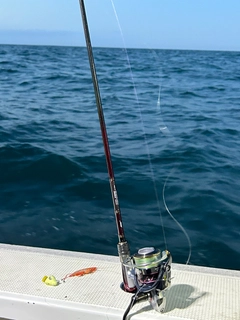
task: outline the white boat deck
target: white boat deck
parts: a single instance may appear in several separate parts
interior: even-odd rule
[[[85,320],[100,319],[121,319],[131,299],[131,294],[123,292],[119,287],[122,280],[120,263],[118,257],[35,248],[8,245],[0,244],[0,318],[21,320],[80,319]],[[128,319],[134,320],[141,319],[156,319],[169,320],[173,319],[210,320],[240,320],[240,271],[236,271],[172,264],[172,285],[166,293],[167,305],[164,313],[160,314],[153,310],[147,301],[142,303],[136,304],[129,314]],[[54,275],[57,279],[61,279],[67,274],[79,269],[97,266],[97,272],[81,277],[72,277],[57,286],[48,286],[41,281],[44,275]]]

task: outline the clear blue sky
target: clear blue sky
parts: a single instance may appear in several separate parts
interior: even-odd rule
[[[240,0],[114,0],[114,2],[121,25],[127,47],[171,49],[229,50],[240,50]],[[0,0],[0,43],[9,44],[72,45],[81,46],[85,45],[78,0]],[[122,47],[123,43],[116,19],[112,7],[111,0],[85,0],[86,7],[93,46],[114,47]]]

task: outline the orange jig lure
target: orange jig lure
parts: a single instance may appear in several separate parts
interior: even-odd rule
[[[78,276],[79,277],[84,276],[84,275],[92,273],[96,271],[97,269],[97,267],[88,267],[90,268],[86,268],[78,270],[72,273],[68,274],[62,279],[60,280],[65,281],[66,278]]]

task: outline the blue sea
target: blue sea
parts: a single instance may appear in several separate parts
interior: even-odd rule
[[[94,53],[99,83],[125,233],[133,255],[141,247],[154,245],[163,251],[166,247],[172,254],[174,262],[185,264],[191,251],[189,264],[232,269],[240,269],[240,52],[228,52],[131,49],[94,48]],[[118,240],[106,165],[86,48],[77,47],[24,46],[0,45],[0,242],[5,243],[104,254],[117,255],[116,245]]]

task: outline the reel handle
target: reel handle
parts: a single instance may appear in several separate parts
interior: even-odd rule
[[[154,289],[154,290],[151,291],[148,299],[149,301],[149,302],[155,311],[162,313],[164,312],[166,305],[166,297],[164,295],[163,291]]]

